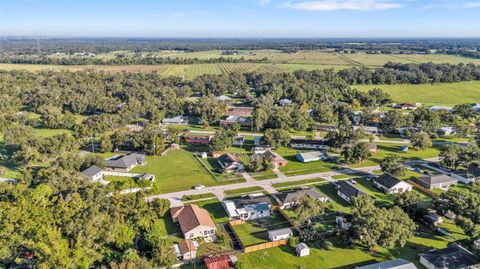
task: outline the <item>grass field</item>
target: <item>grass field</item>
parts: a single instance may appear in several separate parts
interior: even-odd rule
[[[252,221],[248,221],[244,224],[238,225],[233,226],[235,232],[245,247],[269,241],[267,231],[272,230],[283,228],[290,227],[290,223],[278,212],[272,211],[271,215],[270,217]]]
[[[233,190],[229,190],[225,191],[225,195],[228,196],[236,196],[242,194],[252,193],[257,192],[262,192],[265,190],[261,187],[257,186],[253,186],[253,187],[242,188]]]
[[[480,81],[472,81],[468,82],[452,83],[428,84],[415,85],[409,84],[385,85],[356,85],[351,87],[364,91],[374,88],[379,88],[390,94],[394,102],[398,103],[413,102],[413,103],[418,102],[428,106],[437,105],[442,105],[453,106],[457,104],[471,103],[480,101]]]
[[[278,153],[288,161],[288,165],[280,168],[280,169],[285,175],[290,176],[301,175],[305,174],[318,173],[330,171],[336,167],[336,165],[331,163],[321,161],[317,161],[308,163],[302,163],[295,158],[297,153],[305,152],[307,150],[298,150],[290,148],[282,147],[276,150],[277,154]]]

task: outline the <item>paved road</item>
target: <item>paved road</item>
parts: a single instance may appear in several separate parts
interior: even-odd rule
[[[322,178],[328,181],[334,181],[333,177],[337,175],[352,174],[360,172],[369,173],[380,169],[380,166],[369,166],[371,167],[355,168],[345,168],[340,170],[317,173],[302,175],[264,180],[248,180],[247,182],[241,183],[218,186],[207,187],[200,190],[194,190],[194,189],[182,191],[151,196],[147,197],[147,201],[151,201],[157,199],[169,199],[172,206],[177,206],[182,204],[182,197],[185,195],[196,195],[208,193],[214,193],[221,201],[225,196],[224,191],[258,186],[263,188],[269,192],[273,192],[275,190],[272,185],[279,183],[292,182],[310,179]],[[435,162],[439,162],[439,157],[435,157],[423,160],[411,161],[404,163],[409,165],[424,161]]]

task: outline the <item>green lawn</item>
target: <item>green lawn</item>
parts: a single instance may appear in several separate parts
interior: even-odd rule
[[[272,186],[275,188],[287,188],[293,186],[303,185],[315,183],[319,183],[324,181],[324,179],[320,178],[316,178],[318,179],[309,179],[296,181],[290,182],[286,182],[274,184]]]
[[[314,173],[318,173],[330,171],[336,168],[336,165],[331,163],[320,161],[313,162],[307,163],[302,163],[296,159],[296,154],[299,153],[306,152],[306,150],[298,150],[290,148],[285,147],[281,147],[276,150],[277,154],[278,153],[288,161],[288,165],[280,168],[280,169],[285,175],[290,176],[308,174]]]
[[[182,197],[182,201],[186,202],[187,201],[191,201],[215,197],[215,195],[211,193],[204,193],[206,194],[190,195],[185,195]]]
[[[251,173],[249,173],[251,177],[255,179],[256,180],[262,180],[273,179],[277,178],[277,176],[271,169],[267,169],[267,170],[259,172]]]
[[[411,102],[419,102],[427,106],[442,105],[453,106],[457,104],[471,103],[479,101],[478,100],[480,85],[480,81],[469,81],[471,82],[450,83],[428,84],[413,85],[411,84],[383,85],[355,85],[351,87],[364,91],[374,88],[379,88],[390,94],[394,102],[400,103]]]
[[[270,241],[268,238],[268,231],[282,228],[291,227],[290,223],[278,212],[272,211],[270,218],[264,218],[257,220],[252,221],[248,221],[244,224],[238,225],[233,226],[235,232],[241,241],[245,246],[249,246]]]
[[[318,190],[327,195],[330,199],[329,204],[330,202],[332,206],[332,210],[338,212],[347,213],[351,212],[350,204],[349,204],[344,200],[337,195],[337,191],[335,187],[332,183],[325,182],[325,183],[317,185]]]
[[[143,173],[147,172],[155,175],[156,179],[153,186],[153,192],[158,193],[163,193],[172,192],[189,189],[197,185],[201,185],[210,186],[230,183],[232,182],[219,182],[215,180],[193,155],[194,154],[184,149],[182,149],[175,151],[171,151],[165,156],[158,157],[147,156],[147,165],[143,166],[137,166],[129,172],[134,173]]]
[[[230,196],[237,196],[241,194],[244,194],[258,192],[262,192],[265,190],[261,187],[255,186],[251,187],[243,188],[233,190],[229,190],[225,191],[225,195]]]
[[[435,157],[439,156],[440,151],[440,147],[433,147],[428,149],[424,151],[417,151],[413,149],[410,144],[410,150],[407,152],[402,152],[399,148],[403,145],[399,144],[377,143],[378,149],[377,153],[373,155],[370,159],[362,162],[358,164],[351,165],[351,167],[355,168],[372,166],[379,165],[384,158],[389,154],[393,154],[397,155],[401,157],[403,161],[413,160],[418,159],[423,159]]]
[[[202,201],[194,202],[192,203],[207,210],[215,223],[223,223],[229,221],[228,216],[226,212],[218,199],[214,198],[215,199],[210,199]]]

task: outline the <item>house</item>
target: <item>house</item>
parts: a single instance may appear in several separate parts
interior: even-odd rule
[[[335,219],[335,222],[336,226],[338,229],[347,230],[352,226],[352,223],[353,215],[347,214],[349,215],[337,215]]]
[[[233,261],[231,259],[228,255],[219,255],[221,256],[217,256],[207,257],[203,260],[207,269],[234,269],[233,265]]]
[[[447,136],[454,135],[456,132],[454,128],[452,127],[442,127],[438,129],[437,132],[438,135]]]
[[[256,146],[258,147],[254,147],[253,150],[254,154],[263,154],[268,151],[271,151],[272,149],[271,147],[265,146]]]
[[[431,106],[429,109],[429,111],[433,112],[446,111],[450,112],[453,111],[452,107],[444,106]]]
[[[171,216],[174,223],[179,223],[181,231],[184,235],[185,239],[203,238],[207,240],[212,240],[216,232],[216,227],[207,210],[201,208],[194,204],[190,204],[184,206],[174,207],[170,209]]]
[[[281,106],[285,106],[293,104],[292,100],[288,99],[283,99],[279,100],[279,105]]]
[[[234,124],[238,124],[241,126],[251,126],[252,124],[252,120],[249,118],[244,117],[240,116],[228,116],[226,119],[220,120],[220,126],[224,127],[228,127],[233,125]]]
[[[174,245],[174,248],[178,258],[179,258],[184,261],[189,261],[187,260],[195,259],[199,245],[197,241],[186,239],[188,240],[182,240],[177,244]]]
[[[231,219],[236,219],[249,220],[262,218],[269,217],[271,212],[270,211],[271,206],[269,198],[261,193],[256,194],[252,194],[246,195],[240,198],[232,200],[225,200],[221,202],[222,205]]]
[[[243,146],[244,142],[245,142],[245,138],[242,136],[237,136],[234,140],[232,144],[232,145],[237,146]]]
[[[357,188],[352,182],[348,181],[337,181],[336,183],[337,193],[340,197],[349,203],[351,203],[354,197],[355,198],[360,196],[367,195],[366,194]]]
[[[264,151],[266,152],[255,154],[251,157],[254,158],[254,159],[260,156],[261,156],[266,160],[270,161],[272,165],[276,168],[282,167],[287,165],[288,163],[288,161],[282,157],[282,156],[275,152],[268,150]]]
[[[383,191],[386,193],[401,193],[411,191],[413,187],[411,185],[404,181],[400,180],[397,178],[391,175],[385,173],[378,177],[374,179],[373,178],[373,182],[374,186]]]
[[[470,269],[477,268],[480,264],[480,259],[473,254],[469,251],[459,245],[453,245],[446,248],[440,249],[436,249],[428,251],[424,253],[419,254],[420,258],[420,263],[429,269]]]
[[[290,147],[297,149],[309,149],[322,150],[326,150],[330,148],[327,144],[327,140],[322,139],[320,140],[315,140],[297,139],[291,139],[290,143]]]
[[[253,114],[254,108],[252,107],[228,107],[227,111],[227,115],[230,116],[234,116],[251,117]]]
[[[185,142],[188,144],[193,144],[208,145],[211,141],[213,138],[213,136],[200,136],[189,135],[185,136]]]
[[[143,154],[135,153],[131,153],[126,155],[120,156],[114,156],[105,160],[105,167],[107,171],[120,172],[128,172],[132,169],[138,165],[146,165],[146,156]]]
[[[293,236],[293,232],[291,228],[285,228],[281,229],[273,230],[268,231],[268,238],[272,241],[278,241],[284,239],[288,239],[292,237]]]
[[[302,189],[285,191],[274,194],[275,198],[279,201],[279,206],[281,209],[285,209],[294,207],[301,198],[307,196],[315,199],[322,202],[325,202],[329,200],[329,197],[322,193],[314,189],[310,188],[304,188],[306,189]]]
[[[480,113],[480,104],[476,103],[472,103],[471,106],[472,108],[477,114]]]
[[[94,165],[82,171],[81,170],[81,174],[88,178],[94,182],[99,182],[103,181],[103,173],[102,169],[97,166]]]
[[[378,148],[377,144],[373,143],[370,143],[368,146],[369,151],[373,154],[376,154],[378,149]]]
[[[380,133],[380,131],[378,127],[374,126],[353,126],[353,131],[362,130],[367,133],[374,135],[379,135]]]
[[[337,130],[337,126],[333,124],[319,124],[321,125],[317,125],[316,130],[320,132],[320,131],[329,132],[335,131]]]
[[[466,184],[473,183],[474,181],[475,183],[477,178],[480,178],[480,168],[475,166],[472,166],[467,169],[457,170],[452,171],[450,175],[452,177]]]
[[[244,166],[240,159],[234,155],[230,153],[226,153],[221,156],[217,159],[217,161],[220,165],[222,167],[223,171],[228,173],[240,171],[244,170]]]
[[[162,120],[162,124],[167,125],[173,124],[174,125],[187,125],[188,123],[188,118],[187,116],[183,116],[179,115],[181,116],[177,116],[170,118],[165,118]]]
[[[300,161],[301,162],[305,163],[317,161],[324,161],[328,160],[328,156],[326,152],[324,151],[311,151],[313,152],[308,152],[300,153],[296,154],[296,159]]]
[[[451,186],[457,185],[457,184],[459,180],[444,174],[438,174],[434,175],[427,175],[416,178],[415,182],[426,188],[431,190],[434,189],[443,189],[448,188]]]
[[[427,225],[436,226],[443,223],[443,218],[434,212],[431,212],[424,216],[423,217],[422,219]]]
[[[300,243],[295,247],[297,256],[302,257],[311,255],[310,254],[310,250],[308,246],[304,243]]]
[[[226,101],[231,101],[232,99],[231,97],[224,95],[220,95],[222,96],[216,96],[215,99],[219,101],[223,101],[228,102]]]
[[[399,259],[391,260],[359,267],[354,268],[356,269],[417,269],[417,268],[414,263],[411,262],[400,258]]]

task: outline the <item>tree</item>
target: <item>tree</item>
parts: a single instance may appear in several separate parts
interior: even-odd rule
[[[456,144],[449,144],[451,145],[447,145],[443,148],[442,149],[440,153],[441,160],[441,164],[451,169],[457,169],[458,166],[461,165],[462,161],[462,157],[461,157],[465,152],[461,146]]]
[[[247,165],[247,170],[248,170],[252,172],[257,172],[264,171],[268,169],[272,169],[273,168],[273,164],[272,159],[268,159],[265,155],[259,154],[255,154],[250,157],[250,162],[248,166]]]
[[[176,254],[174,248],[172,247],[173,243],[168,237],[162,237],[157,243],[154,247],[154,248],[152,252],[152,260],[159,266],[164,266],[168,268],[170,268],[175,264],[176,258]]]
[[[453,108],[453,113],[463,119],[470,119],[476,113],[470,104],[458,104],[460,105],[455,105]]]
[[[267,129],[264,134],[263,138],[266,143],[273,147],[287,146],[290,142],[291,138],[289,132],[285,130],[279,129]]]
[[[394,205],[398,206],[401,208],[412,218],[418,217],[419,213],[421,198],[419,194],[416,192],[411,191],[407,192],[404,192],[400,194],[396,197],[394,201]]]
[[[369,159],[372,155],[372,153],[370,152],[368,143],[364,142],[360,142],[351,146],[345,146],[342,152],[342,155],[346,161],[346,162],[351,163],[359,163],[363,161],[364,160]]]
[[[432,142],[428,134],[424,132],[416,132],[418,133],[413,133],[410,138],[411,142],[413,146],[416,150],[425,150],[430,147],[432,146]]]
[[[230,129],[222,129],[216,131],[214,137],[211,142],[210,144],[210,148],[215,151],[222,151],[229,147],[233,144],[234,140],[237,135],[237,131]]]
[[[297,212],[298,216],[298,224],[301,225],[319,216],[325,212],[325,204],[318,200],[307,195],[302,197],[297,201],[297,205],[295,211]]]
[[[387,155],[382,161],[380,165],[382,171],[393,176],[397,177],[404,176],[406,172],[406,169],[404,165],[400,162],[401,158],[397,155]]]
[[[407,126],[407,121],[406,116],[403,115],[402,112],[395,110],[391,110],[386,112],[384,117],[382,118],[381,119],[381,124],[384,129],[389,132],[395,132],[400,128],[406,126]]]

